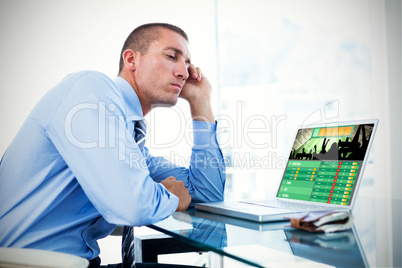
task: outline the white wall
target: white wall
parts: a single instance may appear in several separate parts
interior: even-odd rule
[[[402,62],[401,44],[402,38],[401,23],[402,5],[400,0],[387,0],[385,4],[386,10],[387,39],[388,61],[388,66],[390,110],[390,120],[391,124],[390,131],[390,138],[393,149],[391,152],[391,181],[392,179],[391,196],[397,200],[402,200],[402,184],[401,180],[402,172],[402,137],[401,133],[402,123],[402,111],[401,107],[402,99],[402,88],[401,84],[402,72],[401,66]],[[401,203],[397,201],[392,203],[392,209],[391,214],[395,216],[392,217],[392,240],[394,252],[401,252],[402,246],[402,233],[401,229],[402,219],[402,210]],[[392,264],[395,266],[402,266],[402,254],[393,254]]]

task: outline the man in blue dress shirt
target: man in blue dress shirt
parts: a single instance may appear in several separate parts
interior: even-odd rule
[[[113,80],[100,73],[92,71],[82,71],[68,75],[42,98],[29,115],[0,162],[0,247],[33,248],[73,254],[91,260],[97,258],[99,251],[97,240],[110,234],[117,225],[136,226],[151,224],[166,218],[177,210],[185,210],[191,202],[222,201],[225,181],[224,161],[216,139],[216,125],[211,107],[211,85],[202,72],[191,63],[187,36],[181,29],[169,24],[146,24],[135,29],[126,40],[121,53],[119,76]],[[147,148],[141,149],[134,140],[134,123],[141,121],[154,108],[160,106],[174,106],[179,97],[186,99],[190,106],[194,132],[190,168],[178,167],[164,158],[151,156]]]

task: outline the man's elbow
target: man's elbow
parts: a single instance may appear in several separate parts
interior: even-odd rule
[[[198,203],[215,202],[223,201],[224,199],[224,184],[223,187],[219,187],[219,188],[216,187],[212,187],[208,189],[203,189],[199,190],[197,196],[199,197],[197,198],[193,197],[193,201],[197,201]]]

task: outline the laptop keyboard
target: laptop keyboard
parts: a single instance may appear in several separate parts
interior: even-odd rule
[[[271,199],[273,200],[253,200],[241,201],[242,203],[246,203],[264,206],[271,207],[282,208],[292,210],[327,210],[328,206],[317,205],[313,204],[312,205],[306,204],[302,204],[290,202],[288,202],[276,199]]]

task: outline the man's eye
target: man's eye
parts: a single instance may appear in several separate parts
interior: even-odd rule
[[[175,60],[177,58],[173,55],[167,55],[167,59],[168,58],[172,60]]]

